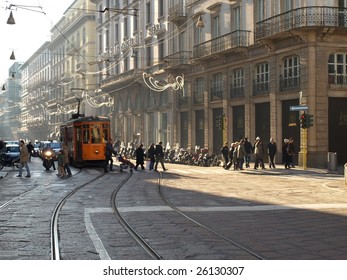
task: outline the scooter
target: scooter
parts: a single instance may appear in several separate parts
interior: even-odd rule
[[[0,156],[0,170],[2,170],[4,166],[9,167],[15,167],[19,168],[20,164],[20,157],[18,157],[12,160],[10,157],[6,156],[6,154],[2,153]]]
[[[43,165],[47,171],[53,166],[53,151],[49,150],[47,150],[43,152],[42,157],[43,161]]]

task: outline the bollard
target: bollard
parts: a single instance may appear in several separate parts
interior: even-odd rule
[[[344,171],[345,181],[346,186],[347,184],[347,162],[344,166]]]
[[[333,152],[328,152],[328,170],[331,171],[337,171],[337,153]]]

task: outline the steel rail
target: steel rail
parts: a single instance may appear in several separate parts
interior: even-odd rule
[[[159,260],[163,258],[143,239],[125,219],[121,213],[118,208],[117,202],[116,201],[117,195],[120,190],[131,177],[134,173],[129,173],[129,174],[118,187],[112,194],[111,199],[111,205],[117,218],[121,224],[125,229],[133,238],[146,252],[149,255],[154,259]]]
[[[53,212],[51,220],[51,260],[60,260],[59,236],[58,229],[58,222],[59,214],[63,206],[67,200],[69,198],[78,191],[82,188],[88,185],[104,176],[105,176],[105,174],[101,174],[93,179],[79,186],[73,190],[61,199],[58,203]]]
[[[159,193],[165,203],[175,211],[187,219],[194,224],[199,226],[216,235],[226,241],[243,250],[260,260],[265,260],[265,258],[259,254],[248,248],[235,241],[232,240],[224,236],[212,229],[204,225],[190,217],[180,210],[170,202],[168,200],[164,194],[163,193],[162,188],[163,174],[161,171],[159,176],[158,183]]]

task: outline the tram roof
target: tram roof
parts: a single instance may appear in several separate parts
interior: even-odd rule
[[[100,116],[88,116],[84,117],[80,117],[75,119],[72,119],[66,122],[65,124],[73,123],[86,122],[110,122],[110,119],[106,117]]]

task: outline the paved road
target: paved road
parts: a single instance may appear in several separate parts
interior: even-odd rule
[[[166,164],[170,171],[163,173],[162,192],[173,205],[198,222],[215,230],[221,235],[258,253],[266,259],[347,259],[347,188],[342,175],[329,174],[323,170],[282,169],[266,170],[225,171],[220,167],[207,168]],[[22,196],[10,205],[1,209],[0,242],[0,259],[49,259],[49,233],[50,215],[58,200],[80,183],[101,174],[103,170],[85,169],[83,174],[77,174],[77,170],[72,178],[64,180],[57,178],[53,172],[46,173],[37,158],[31,165],[32,175],[30,179],[18,179],[16,170],[7,169],[8,174],[1,182],[0,205],[22,193]],[[165,259],[253,259],[249,255],[233,246],[227,245],[206,230],[190,225],[189,221],[180,217],[162,201],[158,195],[158,172],[137,171],[123,188],[118,198],[120,207],[125,215]],[[120,224],[115,220],[110,204],[110,196],[115,187],[120,184],[128,174],[115,171],[78,192],[64,206],[60,221],[60,233],[63,259],[150,259],[128,235]]]

